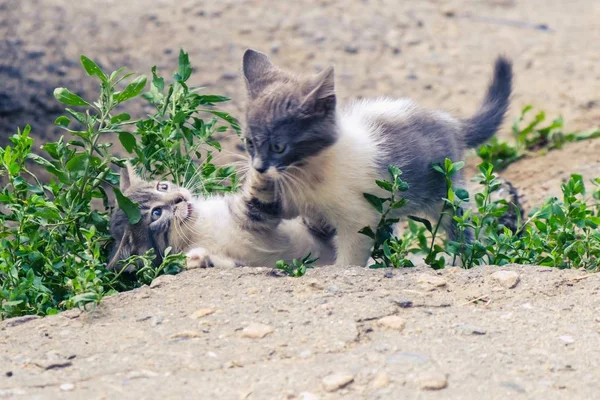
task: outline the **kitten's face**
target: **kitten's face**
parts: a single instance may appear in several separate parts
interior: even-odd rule
[[[246,119],[247,125],[244,134],[247,150],[251,157],[253,167],[260,173],[265,173],[274,178],[291,166],[301,166],[306,159],[317,154],[334,143],[337,137],[335,126],[335,107],[336,101],[333,80],[333,69],[328,69],[315,78],[302,80],[285,73],[274,66],[264,54],[249,50],[244,55],[243,68],[249,94]]]
[[[128,167],[127,172],[123,172],[121,178],[121,190],[132,201],[138,203],[141,214],[141,220],[135,225],[130,224],[123,210],[117,210],[111,220],[111,234],[115,240],[115,245],[108,268],[113,269],[117,267],[117,262],[133,255],[140,255],[153,248],[157,256],[156,263],[160,263],[166,248],[170,246],[176,250],[184,248],[188,238],[192,236],[192,227],[196,217],[192,203],[192,194],[187,190],[167,181],[156,181],[146,182],[136,176],[132,168]]]

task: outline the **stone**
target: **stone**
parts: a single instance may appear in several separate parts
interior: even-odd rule
[[[319,398],[316,394],[309,392],[301,392],[298,397],[299,397],[300,400],[319,400]]]
[[[359,51],[358,47],[353,45],[347,45],[344,47],[344,51],[349,54],[357,54]]]
[[[417,283],[422,287],[429,290],[432,290],[446,286],[447,284],[446,280],[440,277],[428,274],[421,274],[417,279]]]
[[[372,387],[376,389],[380,389],[388,386],[390,382],[390,380],[388,374],[384,372],[380,372],[375,375],[375,376],[372,381]]]
[[[127,373],[127,378],[130,379],[142,379],[155,377],[159,375],[159,374],[153,371],[147,370],[134,370]]]
[[[158,326],[158,325],[162,324],[162,323],[164,319],[162,316],[153,316],[151,319],[151,326],[154,327]]]
[[[75,387],[76,386],[72,383],[64,383],[60,385],[60,390],[65,391],[72,391]]]
[[[270,326],[258,323],[253,323],[245,327],[242,331],[242,337],[254,339],[260,339],[275,331],[273,330],[275,329]]]
[[[402,318],[398,316],[394,315],[390,315],[379,319],[378,321],[377,319],[377,325],[380,326],[387,328],[396,330],[401,331],[404,329],[405,325],[405,320]]]
[[[204,336],[202,332],[198,331],[183,331],[172,334],[169,338],[172,339],[189,339],[198,338]]]
[[[168,283],[171,282],[177,278],[173,275],[161,275],[153,280],[150,285],[150,288],[153,289],[163,286]]]
[[[465,335],[484,335],[488,332],[486,330],[480,327],[474,325],[466,324],[459,324],[461,325],[457,325],[457,330],[460,334]]]
[[[216,310],[213,308],[202,308],[197,310],[193,313],[190,316],[191,319],[199,319],[208,315],[214,314]]]
[[[575,341],[573,337],[568,335],[562,335],[558,338],[563,342],[568,345],[569,344],[573,344]]]
[[[492,280],[502,286],[508,289],[512,289],[512,288],[516,287],[520,280],[519,274],[513,271],[501,270],[502,271],[497,271],[492,274],[491,275]]]
[[[323,378],[322,381],[325,391],[329,392],[333,392],[338,390],[347,386],[354,381],[353,375],[346,373],[341,372],[337,372],[329,375]]]
[[[422,376],[417,380],[418,385],[421,390],[433,391],[437,390],[441,390],[447,387],[448,385],[447,375],[439,373],[430,373]]]

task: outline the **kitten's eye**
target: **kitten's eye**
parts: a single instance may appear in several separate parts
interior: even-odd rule
[[[285,151],[286,147],[286,145],[278,144],[273,143],[272,145],[271,143],[271,150],[276,153],[282,153]]]
[[[165,183],[161,182],[157,184],[157,190],[160,191],[168,191],[169,186],[168,183]]]
[[[152,210],[151,215],[152,221],[155,221],[161,217],[162,213],[162,208],[158,207]]]

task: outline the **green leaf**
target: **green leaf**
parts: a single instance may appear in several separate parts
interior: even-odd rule
[[[134,225],[138,223],[141,219],[141,213],[139,209],[137,204],[133,202],[128,198],[117,188],[113,186],[113,189],[119,208],[127,215],[129,223]]]
[[[410,215],[409,214],[408,218],[414,221],[422,223],[425,227],[430,233],[433,233],[433,230],[432,225],[430,221],[426,219]]]
[[[390,182],[378,180],[376,180],[376,184],[381,188],[389,192],[393,192],[393,186]]]
[[[110,121],[111,124],[117,124],[122,122],[127,121],[131,119],[131,116],[127,113],[121,113],[111,118]]]
[[[198,97],[197,97],[202,105],[211,104],[222,102],[225,102],[230,100],[231,99],[225,96],[211,95],[198,95]]]
[[[190,63],[188,54],[181,49],[179,54],[178,73],[179,77],[178,81],[183,82],[187,81],[191,75],[192,71]]]
[[[55,98],[60,102],[67,105],[78,106],[87,106],[91,105],[79,96],[71,92],[65,88],[60,87],[55,89],[53,93]]]
[[[61,116],[57,118],[56,119],[54,123],[55,123],[55,125],[62,127],[68,127],[70,120],[68,117],[64,116]]]
[[[146,85],[147,79],[145,75],[141,75],[132,81],[127,85],[123,91],[115,95],[115,100],[120,103],[121,103],[137,96],[144,90]]]
[[[398,209],[402,207],[408,203],[408,199],[404,198],[401,198],[394,203],[390,205],[390,208],[393,209]]]
[[[469,194],[467,190],[463,189],[457,189],[455,192],[456,196],[463,201],[468,201],[469,199]]]
[[[88,162],[89,162],[89,158],[87,154],[83,153],[82,153],[75,156],[68,161],[66,165],[68,171],[73,172],[75,172],[84,171]]]
[[[156,66],[153,66],[151,70],[153,75],[152,84],[159,92],[162,92],[164,88],[164,78],[160,77],[156,74]]]
[[[83,55],[81,55],[81,61],[82,65],[89,76],[96,76],[100,78],[103,82],[107,82],[107,78],[106,76],[100,68],[95,62]]]
[[[69,108],[64,109],[70,114],[80,123],[85,125],[87,121],[87,118],[85,114],[80,112],[75,111]]]
[[[363,227],[358,233],[365,235],[373,239],[375,239],[375,234],[371,228],[369,227]]]
[[[363,195],[368,202],[380,213],[383,213],[383,200],[385,199],[382,199],[374,195],[368,193],[364,193]]]
[[[121,143],[128,153],[133,153],[133,151],[136,146],[136,140],[133,134],[129,133],[130,132],[122,131],[124,132],[119,132],[118,136]]]

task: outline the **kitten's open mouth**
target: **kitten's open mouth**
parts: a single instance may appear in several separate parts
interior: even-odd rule
[[[187,203],[187,213],[185,217],[184,218],[184,222],[191,218],[193,211],[193,207],[192,203],[188,202]]]

